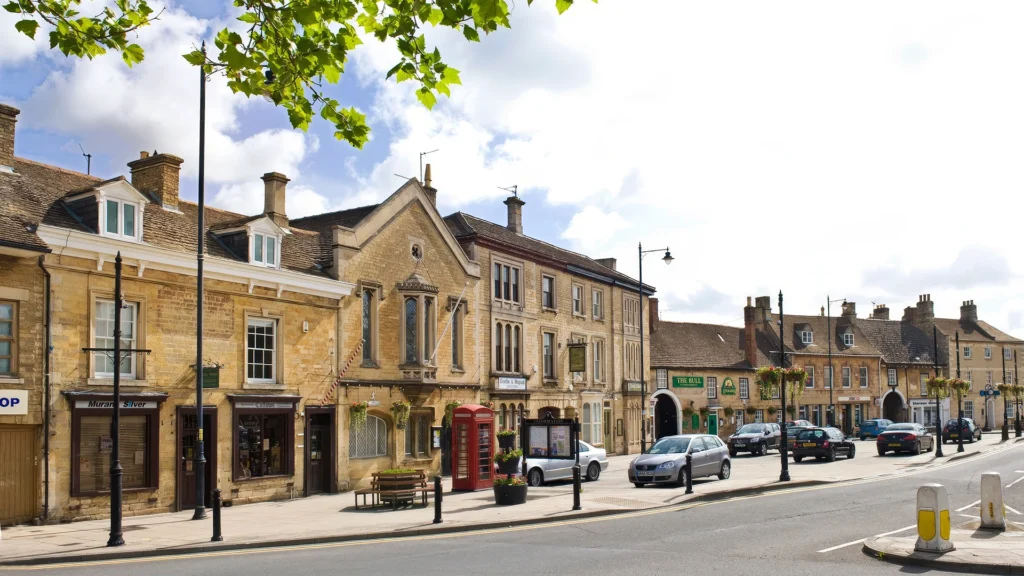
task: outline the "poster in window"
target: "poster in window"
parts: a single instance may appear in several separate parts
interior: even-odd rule
[[[442,440],[442,431],[441,427],[431,427],[432,445],[433,449],[440,449]]]
[[[544,426],[531,426],[529,437],[529,455],[532,457],[548,457],[548,428]]]
[[[550,456],[554,457],[559,456],[566,456],[570,454],[570,427],[567,425],[563,426],[550,426]]]
[[[144,451],[139,450],[134,452],[134,464],[139,465],[144,465]]]
[[[99,453],[112,453],[113,446],[112,437],[104,435],[100,437],[99,442]]]

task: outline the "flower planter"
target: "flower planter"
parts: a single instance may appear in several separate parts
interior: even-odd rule
[[[505,474],[503,475],[516,474],[521,470],[520,458],[512,458],[505,462],[499,461],[496,462],[499,474]]]
[[[520,486],[510,485],[497,485],[493,486],[496,505],[516,505],[526,503],[527,487],[525,484]]]
[[[503,450],[511,450],[515,448],[515,442],[516,438],[515,435],[498,435],[497,438],[499,448]]]

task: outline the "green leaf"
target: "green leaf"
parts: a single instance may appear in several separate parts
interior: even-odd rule
[[[451,67],[447,67],[442,73],[442,77],[447,84],[454,85],[462,85],[458,70]]]
[[[30,38],[34,38],[35,33],[39,25],[34,19],[19,20],[15,25],[16,30],[23,33]]]
[[[475,28],[467,25],[463,27],[463,33],[466,39],[473,42],[479,42],[480,38],[478,33]]]
[[[144,58],[144,50],[137,44],[131,44],[124,48],[122,52],[122,57],[125,63],[130,67],[131,67],[136,63],[142,62]]]
[[[259,20],[258,16],[254,13],[250,12],[246,12],[238,18],[239,21],[251,24],[256,24]]]
[[[444,16],[443,11],[435,7],[431,11],[428,22],[434,26],[437,26],[442,20]]]
[[[22,12],[20,5],[13,0],[4,5],[4,9],[9,12],[17,14]]]
[[[340,81],[341,73],[340,69],[334,66],[328,65],[323,68],[324,72],[324,76],[330,84],[335,84]]]
[[[436,98],[433,93],[433,92],[426,88],[421,88],[416,93],[418,100],[425,106],[431,110],[436,103]]]
[[[205,57],[203,53],[198,50],[196,50],[182,56],[191,64],[197,66],[202,65],[205,61]]]
[[[556,8],[559,14],[562,14],[572,6],[574,0],[556,0]]]

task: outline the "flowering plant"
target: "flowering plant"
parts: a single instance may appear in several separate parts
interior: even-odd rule
[[[935,377],[927,379],[926,383],[926,389],[929,396],[938,399],[943,399],[949,396],[950,391],[947,379],[942,377]]]
[[[511,476],[506,478],[496,477],[493,480],[493,486],[525,486],[527,481],[521,476]]]
[[[365,424],[368,405],[368,402],[358,402],[350,405],[349,409],[352,425],[359,428]]]
[[[397,401],[392,404],[390,410],[395,418],[396,428],[403,431],[407,425],[411,408],[410,403],[402,401]]]

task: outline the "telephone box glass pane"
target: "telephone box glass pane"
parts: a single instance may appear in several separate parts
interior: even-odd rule
[[[478,427],[479,470],[479,479],[483,480],[490,479],[492,467],[491,460],[491,424],[487,423],[481,423]]]
[[[456,425],[456,456],[455,479],[467,479],[469,463],[468,444],[469,435],[468,424],[461,423]]]

